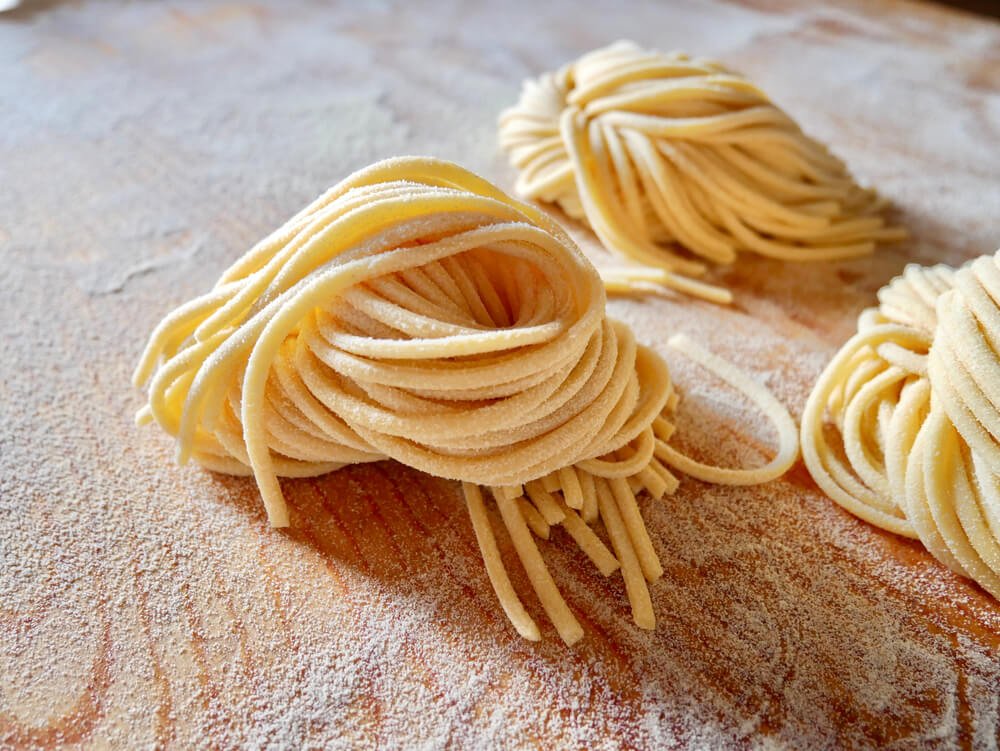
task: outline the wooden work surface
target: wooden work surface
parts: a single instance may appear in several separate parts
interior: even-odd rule
[[[516,98],[522,79],[617,38],[719,57],[745,73],[894,202],[913,239],[858,262],[794,266],[748,258],[718,276],[738,297],[729,309],[675,298],[611,302],[610,308],[667,358],[683,394],[678,442],[690,451],[724,461],[760,462],[773,439],[758,416],[664,345],[671,332],[685,331],[752,372],[799,415],[810,385],[879,288],[909,261],[958,263],[1000,245],[1000,25],[937,7],[889,1],[810,6],[788,0],[608,4],[604,10],[571,2],[458,3],[319,4],[40,2],[0,16],[0,571],[0,747],[509,747],[961,747],[996,748],[1000,717],[1000,606],[977,587],[945,570],[916,544],[866,526],[823,497],[800,464],[782,481],[758,488],[727,490],[685,478],[677,496],[642,508],[667,575],[651,589],[659,627],[649,634],[632,625],[620,577],[603,580],[562,535],[543,551],[587,635],[574,649],[561,644],[511,558],[514,582],[545,631],[541,644],[522,642],[505,620],[489,587],[456,485],[388,463],[357,467],[315,480],[285,482],[295,526],[286,532],[268,529],[253,482],[174,465],[169,439],[131,423],[143,397],[128,378],[149,330],[170,307],[206,289],[237,255],[330,184],[379,157],[424,152],[459,161],[509,189],[514,179],[496,147],[495,116]],[[592,236],[575,232],[586,252],[600,256]]]

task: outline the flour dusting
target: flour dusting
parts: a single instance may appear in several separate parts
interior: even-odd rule
[[[682,393],[677,444],[692,454],[732,466],[765,462],[775,438],[752,406],[664,345],[681,331],[764,382],[797,416],[813,381],[879,287],[909,260],[953,263],[994,250],[1000,203],[997,114],[997,26],[923,5],[847,2],[834,7],[775,2],[634,2],[613,13],[569,4],[438,3],[432,11],[403,2],[347,7],[182,2],[27,4],[0,23],[0,316],[6,324],[0,381],[0,747],[279,748],[665,748],[996,747],[1000,716],[1000,608],[984,592],[936,564],[918,545],[868,527],[824,498],[799,464],[784,480],[749,490],[712,486],[687,478],[666,502],[639,501],[666,576],[651,589],[658,627],[649,634],[632,625],[620,575],[603,579],[560,529],[542,552],[587,636],[568,650],[547,625],[540,645],[518,639],[492,594],[457,487],[387,462],[282,485],[293,509],[291,531],[270,530],[252,482],[175,466],[167,439],[130,423],[142,397],[128,385],[131,369],[151,326],[176,304],[203,291],[234,258],[329,185],[372,160],[400,153],[427,153],[458,161],[507,187],[514,181],[496,147],[495,114],[516,99],[521,80],[617,38],[718,57],[747,74],[893,202],[913,241],[856,262],[792,266],[751,258],[715,274],[738,298],[729,309],[669,296],[610,302],[609,310],[664,356]],[[499,539],[515,585],[538,622],[546,625],[506,537]],[[598,264],[612,261],[578,225],[572,233]]]

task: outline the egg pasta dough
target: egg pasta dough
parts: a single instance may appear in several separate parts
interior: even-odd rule
[[[628,327],[606,317],[603,279],[567,235],[546,216],[455,164],[413,156],[381,162],[351,176],[313,202],[232,265],[211,291],[177,308],[156,327],[135,373],[136,384],[148,383],[148,403],[138,414],[139,423],[154,422],[176,439],[179,461],[191,458],[213,471],[254,475],[271,523],[283,527],[291,522],[278,477],[319,476],[350,464],[390,459],[431,474],[460,482],[490,580],[505,611],[520,635],[537,640],[541,633],[514,590],[500,555],[487,504],[492,501],[546,614],[567,644],[582,637],[582,627],[563,600],[536,544],[559,524],[605,576],[621,570],[636,624],[651,629],[655,623],[647,585],[663,575],[635,496],[644,491],[657,500],[675,491],[677,469],[710,481],[740,484],[764,482],[783,473],[798,455],[797,431],[786,410],[763,388],[682,337],[671,343],[746,395],[774,421],[780,442],[776,457],[761,469],[727,470],[696,463],[673,448],[671,414],[679,400],[664,360],[637,341]]]
[[[822,373],[807,402],[800,428],[803,457],[814,479],[830,497],[852,513],[884,529],[921,541],[931,554],[955,572],[973,579],[996,598],[1000,598],[1000,252],[974,260],[957,270],[943,265],[928,267],[912,265],[878,293],[879,305],[861,314],[857,334],[846,343]]]
[[[619,42],[587,54],[557,70],[525,82],[519,102],[499,116],[500,142],[518,173],[516,191],[528,198],[558,204],[569,216],[587,222],[606,247],[643,264],[661,268],[670,273],[661,282],[680,291],[718,302],[729,302],[728,291],[692,280],[710,264],[732,264],[742,250],[785,261],[815,261],[852,258],[871,253],[878,242],[901,239],[903,230],[888,226],[881,214],[883,203],[873,192],[858,185],[843,163],[822,144],[811,138],[756,85],[714,61],[646,50],[630,42]]]

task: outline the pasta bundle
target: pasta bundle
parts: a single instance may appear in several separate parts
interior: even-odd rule
[[[956,270],[946,266],[922,267],[912,265],[878,293],[879,307],[866,310],[859,318],[858,333],[846,343],[823,372],[807,402],[800,432],[804,460],[819,486],[845,509],[884,529],[919,540],[940,561],[959,574],[972,578],[995,597],[1000,598],[1000,252],[977,259]],[[823,427],[827,413],[837,430],[832,446]]]
[[[643,263],[673,271],[672,287],[715,301],[728,301],[727,292],[705,285],[692,287],[688,276],[700,274],[706,267],[698,258],[720,264],[733,263],[738,251],[750,251],[776,259],[802,261],[852,258],[871,253],[877,241],[900,239],[902,230],[887,227],[879,212],[883,204],[872,191],[859,187],[841,161],[808,136],[755,85],[712,61],[644,50],[627,41],[591,52],[555,72],[525,82],[519,102],[500,116],[500,142],[519,172],[516,189],[528,198],[557,203],[569,216],[587,221],[605,246]]]
[[[607,319],[601,277],[565,233],[538,210],[510,198],[486,181],[451,163],[413,157],[384,161],[354,174],[316,200],[228,268],[213,290],[177,308],[155,329],[134,376],[137,385],[149,381],[148,403],[137,416],[140,424],[154,421],[177,440],[179,457],[228,474],[254,474],[272,525],[285,527],[290,521],[277,476],[316,476],[349,464],[390,458],[437,476],[461,481],[489,577],[508,616],[522,636],[538,640],[540,632],[515,593],[502,563],[480,486],[488,487],[541,604],[568,644],[581,637],[581,627],[559,594],[533,540],[560,524],[606,576],[621,567],[636,623],[650,629],[654,618],[646,584],[662,574],[635,500],[643,488],[657,499],[673,491],[678,482],[668,466],[727,483],[761,482],[782,473],[797,456],[797,433],[789,416],[767,391],[682,339],[677,345],[754,399],[779,424],[780,450],[773,461],[759,470],[722,470],[698,464],[672,449],[669,415],[678,400],[664,362],[620,323]],[[607,531],[612,551],[590,527],[600,518]]]

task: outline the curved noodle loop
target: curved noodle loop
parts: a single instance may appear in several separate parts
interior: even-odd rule
[[[678,400],[663,360],[636,342],[629,328],[605,317],[605,295],[600,276],[565,233],[536,209],[508,197],[486,181],[448,162],[404,157],[371,166],[334,187],[239,259],[208,293],[175,309],[154,331],[134,377],[137,384],[149,381],[148,405],[139,412],[139,422],[154,421],[177,440],[179,456],[220,472],[255,475],[272,525],[290,524],[278,477],[314,476],[351,464],[390,458],[437,476],[461,481],[491,582],[519,633],[536,640],[540,632],[515,595],[500,558],[479,486],[490,487],[515,548],[547,613],[567,643],[580,637],[582,630],[556,589],[533,540],[560,523],[606,576],[622,567],[636,622],[650,629],[654,621],[646,585],[662,573],[640,515],[634,494],[645,489],[658,499],[678,485],[667,466],[679,456],[667,444],[673,428],[666,418]],[[788,412],[757,399],[779,422],[779,457],[762,470],[739,470],[725,481],[758,482],[780,475],[795,458],[798,436],[787,439]],[[598,518],[604,521],[614,552],[590,528]]]
[[[977,259],[956,270],[946,266],[922,267],[913,265],[879,292],[879,306],[861,314],[858,333],[844,345],[820,377],[808,401],[800,428],[803,457],[815,480],[830,497],[861,518],[890,531],[920,540],[937,559],[956,572],[974,579],[995,597],[1000,598],[1000,252]],[[824,415],[828,415],[839,433],[832,447],[824,430]]]
[[[643,50],[631,42],[619,42],[590,53],[554,72],[526,82],[519,102],[500,116],[500,141],[519,173],[516,189],[528,198],[557,203],[570,216],[587,221],[605,246],[641,262],[676,272],[671,282],[677,289],[718,301],[726,301],[723,291],[683,278],[701,273],[705,266],[690,254],[718,264],[731,264],[740,250],[784,260],[801,261],[849,258],[871,253],[877,241],[900,239],[902,230],[887,227],[878,213],[883,204],[872,191],[859,187],[841,161],[808,136],[755,85],[713,61]],[[679,255],[674,244],[689,252]]]

